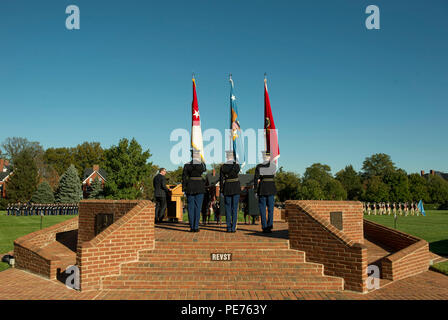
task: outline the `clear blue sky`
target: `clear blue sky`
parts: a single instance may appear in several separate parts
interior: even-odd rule
[[[105,148],[117,143],[121,137],[135,138],[153,154],[152,161],[171,170],[174,166],[169,162],[170,131],[191,126],[191,72],[196,73],[202,129],[213,128],[223,129],[228,126],[229,94],[228,72],[233,73],[242,127],[255,129],[263,127],[263,73],[268,72],[271,103],[280,141],[280,165],[302,174],[307,166],[315,162],[327,163],[335,173],[349,163],[359,170],[365,157],[380,152],[389,154],[397,165],[410,172],[433,169],[448,172],[447,123],[448,107],[448,2],[444,0],[422,1],[337,0],[319,1],[159,1],[47,0],[41,1],[1,0],[0,8],[0,141],[9,136],[21,136],[40,143],[45,147],[73,146],[84,141],[99,141]],[[70,4],[78,5],[81,12],[81,30],[71,32],[65,28],[65,7]],[[381,11],[381,30],[367,30],[365,8],[370,4],[378,5]]]

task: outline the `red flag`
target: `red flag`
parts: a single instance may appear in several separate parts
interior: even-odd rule
[[[272,161],[274,161],[278,159],[280,155],[278,140],[278,136],[274,121],[272,114],[271,108],[267,86],[267,79],[264,80],[265,85],[264,96],[264,125],[266,141],[266,152],[270,152]]]
[[[193,82],[193,90],[192,113],[192,122],[191,143],[192,149],[200,151],[202,161],[204,161],[204,157],[203,142],[201,128],[200,117],[197,98],[196,89],[196,85],[194,77],[192,80]]]

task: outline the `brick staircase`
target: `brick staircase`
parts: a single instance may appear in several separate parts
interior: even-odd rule
[[[102,281],[102,289],[107,290],[173,290],[186,291],[209,290],[292,290],[315,291],[342,291],[344,287],[342,278],[327,276],[323,276],[323,265],[305,262],[305,252],[289,249],[288,240],[268,238],[253,235],[249,238],[235,237],[230,241],[231,234],[227,235],[230,239],[208,239],[203,230],[200,237],[190,234],[190,238],[162,237],[156,237],[155,250],[144,250],[140,252],[138,261],[122,264],[120,274],[104,277]],[[232,261],[211,261],[211,253],[232,253]]]

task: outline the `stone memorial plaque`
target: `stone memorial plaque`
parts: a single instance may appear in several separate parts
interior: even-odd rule
[[[113,223],[114,217],[113,219],[113,214],[100,213],[95,216],[95,236],[102,232],[104,230],[110,225]]]
[[[335,227],[340,230],[343,230],[343,223],[342,212],[330,212],[330,223]]]

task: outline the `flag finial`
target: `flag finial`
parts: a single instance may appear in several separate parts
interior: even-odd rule
[[[267,82],[266,76],[267,78],[267,74],[265,71],[264,76],[264,81]]]
[[[193,71],[192,76],[193,81],[195,78],[195,73]]]

